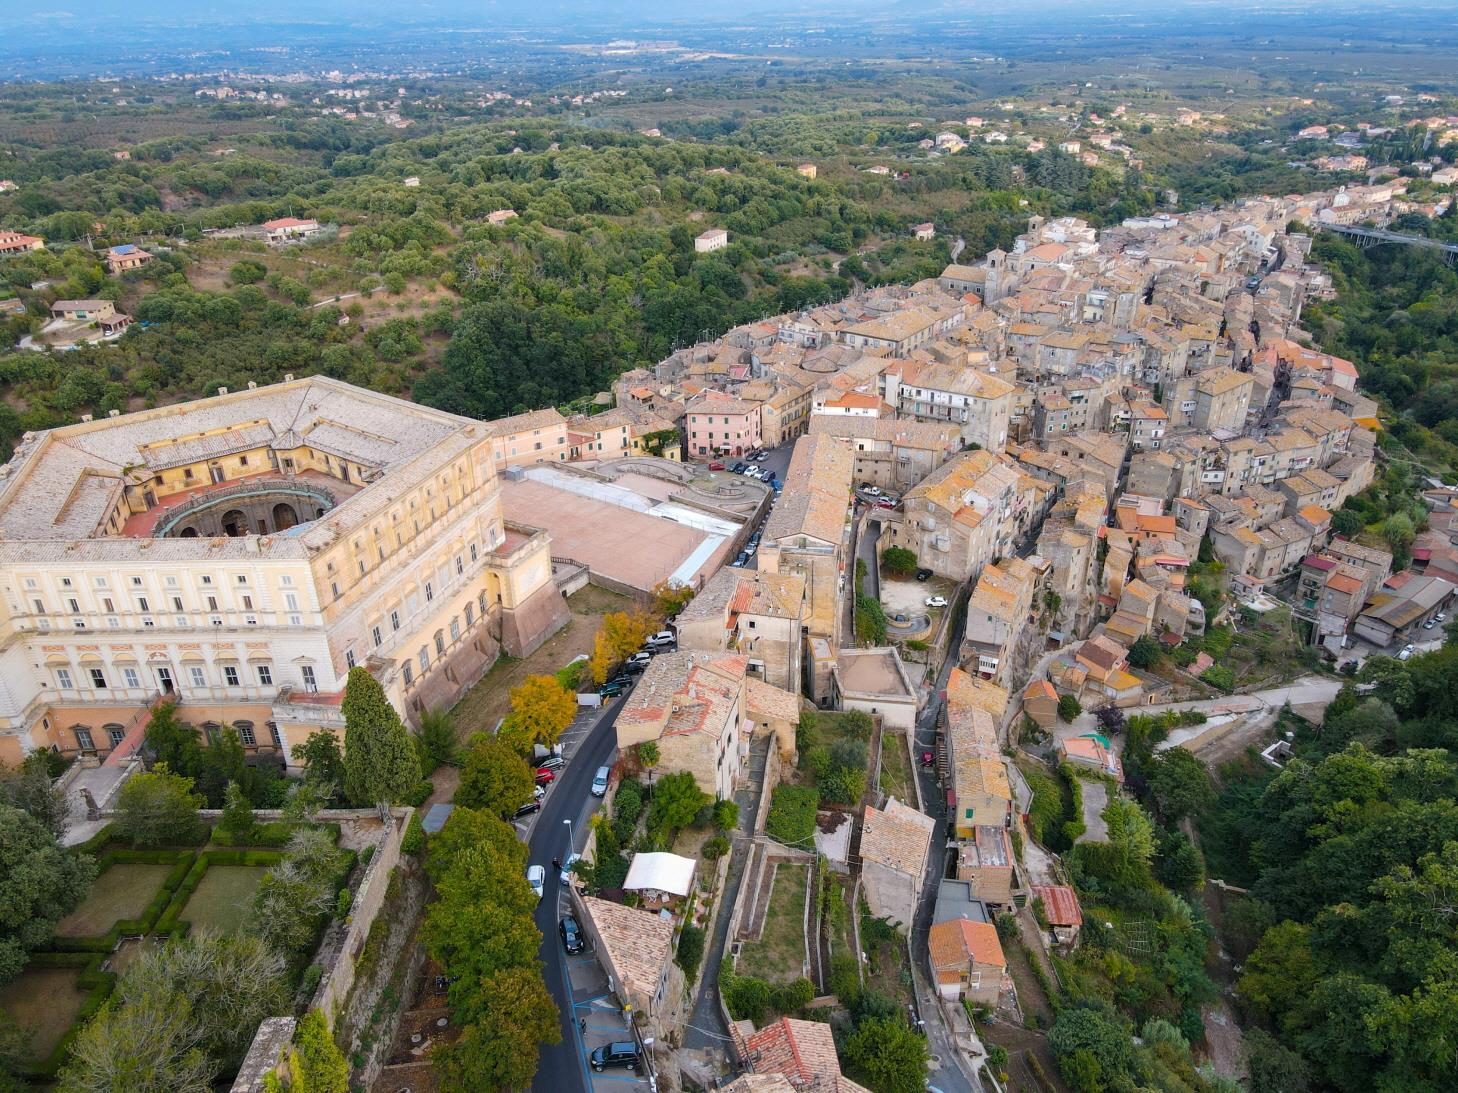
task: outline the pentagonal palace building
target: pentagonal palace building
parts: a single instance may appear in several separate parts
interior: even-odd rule
[[[503,521],[487,425],[323,377],[281,383],[26,435],[0,476],[0,762],[12,764],[37,747],[117,759],[138,747],[154,703],[175,700],[180,717],[210,735],[233,724],[249,751],[280,752],[293,765],[292,749],[318,728],[343,729],[340,705],[346,672],[354,665],[368,666],[407,721],[450,703],[505,651],[518,656],[533,649],[566,621],[566,606],[554,583],[547,534]]]

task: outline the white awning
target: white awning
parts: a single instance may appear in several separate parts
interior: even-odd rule
[[[628,874],[623,886],[624,890],[653,890],[686,897],[692,889],[696,860],[668,853],[655,853],[640,853],[633,858]]]

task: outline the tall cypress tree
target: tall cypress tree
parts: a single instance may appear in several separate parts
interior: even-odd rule
[[[351,802],[360,807],[376,804],[396,805],[406,799],[420,780],[420,764],[412,741],[398,714],[390,704],[377,680],[363,667],[354,667],[349,672],[342,709],[346,724],[345,747],[345,793]]]

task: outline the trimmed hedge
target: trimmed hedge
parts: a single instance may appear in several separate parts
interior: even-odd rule
[[[305,822],[273,821],[255,825],[254,829],[244,838],[240,839],[218,827],[213,828],[210,842],[217,847],[266,848],[276,849],[283,848],[296,832],[317,827],[331,833],[336,844],[340,836],[340,824],[310,824]]]
[[[107,953],[77,952],[36,952],[29,955],[27,967],[56,968],[83,968],[77,979],[77,985],[88,992],[75,1021],[46,1058],[21,1064],[18,1068],[23,1077],[44,1080],[53,1078],[68,1057],[72,1043],[81,1029],[98,1011],[113,991],[117,980],[117,974],[101,969]]]
[[[140,918],[118,920],[106,934],[89,938],[53,938],[52,944],[57,953],[109,953],[122,937],[141,935],[152,932],[194,863],[196,852],[189,850],[134,850],[119,848],[109,850],[98,859],[99,872],[115,864],[174,864]]]
[[[178,887],[173,897],[151,931],[158,934],[185,936],[191,925],[181,920],[180,915],[200,884],[208,869],[213,865],[260,866],[273,866],[283,859],[282,852],[271,850],[210,849],[201,851]]]

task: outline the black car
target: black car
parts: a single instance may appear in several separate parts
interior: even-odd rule
[[[628,684],[626,680],[615,680],[606,681],[598,690],[599,697],[610,698],[620,695],[626,688]]]
[[[731,469],[733,473],[742,474],[748,465],[743,461],[734,463]]]
[[[515,811],[514,816],[518,818],[540,811],[541,805],[539,800],[533,799],[520,807]]]
[[[582,952],[584,948],[584,943],[582,934],[579,924],[573,915],[568,914],[562,917],[559,923],[559,930],[566,953],[570,955]]]
[[[930,579],[933,575],[933,570],[923,568],[916,571],[916,579],[921,582],[924,582]]]
[[[593,1071],[602,1072],[609,1067],[621,1067],[636,1072],[639,1066],[639,1053],[636,1043],[630,1042],[616,1042],[600,1046],[591,1052],[589,1058]]]

